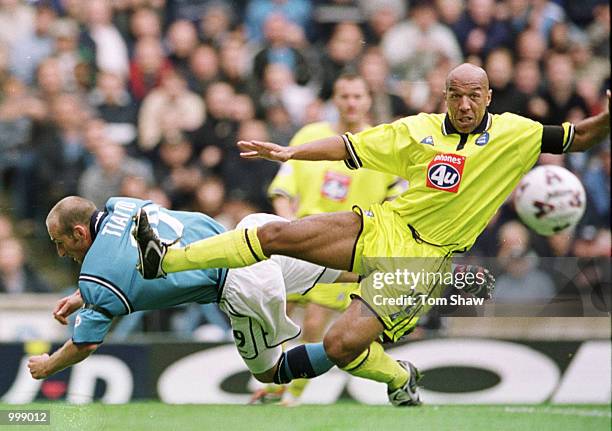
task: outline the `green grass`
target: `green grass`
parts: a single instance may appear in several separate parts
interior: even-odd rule
[[[203,430],[226,431],[242,430],[253,431],[331,431],[338,430],[399,431],[408,430],[421,431],[460,430],[473,431],[517,431],[576,430],[585,431],[610,430],[610,405],[542,405],[532,406],[428,405],[415,408],[400,409],[389,406],[371,406],[348,403],[320,406],[311,405],[287,408],[272,405],[262,406],[218,405],[168,405],[156,402],[146,402],[121,405],[92,404],[80,406],[61,403],[38,403],[25,406],[11,406],[0,403],[0,410],[15,409],[50,409],[51,426],[13,426],[0,428],[11,430],[62,430],[106,431],[119,430],[138,431]]]

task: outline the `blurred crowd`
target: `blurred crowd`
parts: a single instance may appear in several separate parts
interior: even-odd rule
[[[243,216],[256,211],[272,211],[265,190],[279,167],[275,163],[241,161],[234,143],[242,138],[286,143],[301,126],[314,121],[334,121],[338,114],[330,100],[333,82],[342,72],[357,72],[367,80],[373,100],[369,123],[377,124],[419,112],[444,112],[443,91],[446,73],[460,62],[469,61],[486,68],[493,93],[491,113],[515,112],[548,124],[575,121],[600,112],[606,104],[605,90],[610,87],[610,7],[608,1],[594,0],[431,0],[0,0],[0,203],[0,292],[47,291],[51,289],[27,262],[27,239],[16,232],[45,237],[44,219],[51,206],[64,196],[77,194],[93,200],[100,208],[109,196],[123,195],[149,199],[170,208],[205,212],[231,229]],[[471,254],[483,256],[610,256],[610,140],[587,153],[562,156],[543,155],[540,162],[563,165],[579,175],[588,193],[587,213],[577,230],[547,238],[537,237],[517,221],[512,205],[506,204],[478,241]]]

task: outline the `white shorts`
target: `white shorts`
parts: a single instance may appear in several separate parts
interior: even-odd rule
[[[270,259],[247,267],[229,270],[222,292],[219,306],[229,317],[237,349],[251,372],[255,374],[260,374],[274,367],[282,352],[281,344],[298,336],[302,330],[286,314],[286,295],[292,293],[301,293],[311,288],[317,283],[332,283],[339,277],[341,271],[327,268],[304,261],[284,256],[274,255]],[[238,225],[237,229],[255,226],[259,226],[272,221],[288,221],[272,214],[253,214],[244,218]]]

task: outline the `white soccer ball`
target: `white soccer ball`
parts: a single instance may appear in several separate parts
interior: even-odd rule
[[[517,213],[523,222],[540,235],[549,236],[575,226],[583,216],[586,205],[586,195],[583,185],[575,175],[563,167],[552,165],[542,165],[531,170],[520,182],[515,193],[514,202]]]

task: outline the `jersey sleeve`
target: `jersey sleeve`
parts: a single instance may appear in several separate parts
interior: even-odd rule
[[[111,326],[112,318],[95,309],[84,308],[79,311],[76,317],[74,327],[72,340],[74,344],[93,343],[98,344],[102,343]]]
[[[406,125],[402,123],[402,119],[393,123],[380,125],[366,130],[356,134],[346,133],[343,137],[347,150],[349,156],[345,163],[349,169],[357,169],[362,167],[398,176],[402,176],[404,164],[410,160],[405,160],[405,157],[399,157],[399,153],[400,145],[409,145],[410,137]]]
[[[297,187],[295,175],[295,164],[291,161],[287,162],[282,164],[278,172],[271,183],[268,189],[268,197],[272,199],[279,196],[283,196],[291,199],[297,196]]]

